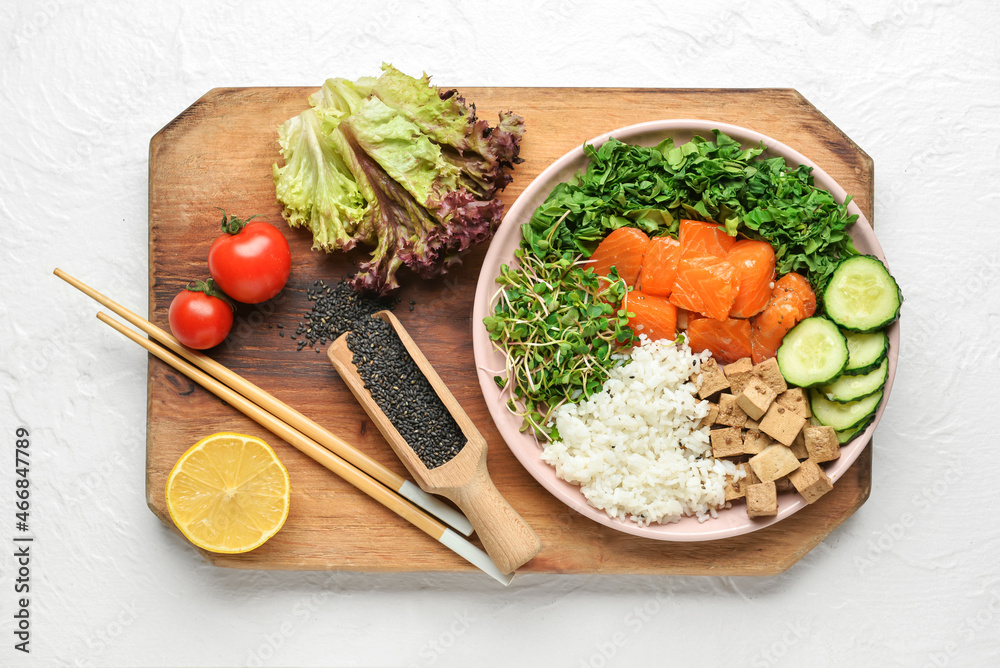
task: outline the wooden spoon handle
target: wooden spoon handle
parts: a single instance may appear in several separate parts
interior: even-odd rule
[[[441,492],[456,503],[465,514],[475,529],[485,549],[501,572],[510,573],[537,555],[542,547],[541,541],[535,532],[498,491],[487,471],[484,458],[473,480],[468,485]]]

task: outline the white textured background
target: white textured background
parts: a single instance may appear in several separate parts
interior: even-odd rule
[[[995,426],[1000,264],[997,229],[1000,93],[1000,10],[989,1],[721,3],[497,3],[451,2],[314,3],[294,9],[253,1],[169,3],[3,2],[0,8],[0,305],[0,665],[419,665],[640,666],[707,659],[707,665],[1000,666],[1000,530]],[[382,59],[450,85],[709,87],[795,87],[874,158],[877,174],[875,218],[882,245],[905,293],[899,372],[877,439],[874,491],[864,507],[788,573],[774,578],[523,576],[505,591],[484,576],[237,572],[211,567],[147,511],[143,495],[146,354],[96,323],[94,305],[50,274],[58,265],[145,313],[147,277],[147,149],[150,136],[205,92],[215,86],[318,85],[327,77],[375,74]],[[32,654],[13,650],[13,430],[28,425],[33,435]]]

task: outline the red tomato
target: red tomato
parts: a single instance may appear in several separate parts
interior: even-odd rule
[[[198,283],[183,290],[173,299],[169,308],[168,317],[171,330],[175,337],[187,347],[200,350],[216,346],[226,338],[233,324],[233,308],[221,298],[210,293],[217,290],[210,281]]]
[[[290,248],[284,236],[273,226],[265,222],[250,222],[252,218],[245,220],[224,214],[222,226],[226,233],[217,238],[210,248],[208,256],[209,272],[217,284],[227,295],[240,302],[253,304],[263,302],[276,296],[286,284],[290,273],[291,263]]]

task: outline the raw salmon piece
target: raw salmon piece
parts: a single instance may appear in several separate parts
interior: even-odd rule
[[[756,364],[775,355],[785,335],[800,321],[806,317],[807,307],[797,293],[776,287],[766,308],[751,320],[751,334],[752,362]]]
[[[735,243],[735,238],[727,234],[723,226],[712,223],[681,219],[679,226],[679,236],[682,257],[708,255],[723,258]]]
[[[636,316],[629,319],[629,325],[637,338],[642,333],[652,340],[666,339],[673,340],[676,336],[676,330],[677,308],[666,299],[634,290],[623,299],[622,307]]]
[[[709,256],[681,257],[670,300],[675,306],[700,313],[715,320],[726,320],[736,295],[733,268],[725,259]]]
[[[768,242],[743,239],[736,242],[724,258],[733,266],[737,285],[737,295],[729,314],[732,318],[748,318],[761,312],[766,306],[772,295],[775,265],[775,255],[772,247]]]
[[[706,318],[702,318],[690,322],[686,333],[692,352],[701,352],[708,349],[717,361],[723,364],[730,364],[742,358],[751,356],[751,325],[748,320],[731,318],[721,321]]]
[[[783,276],[775,282],[774,291],[781,290],[791,291],[796,294],[802,301],[805,307],[803,319],[807,317],[812,317],[816,309],[816,296],[808,280],[794,271]]]
[[[590,258],[591,263],[585,266],[592,267],[595,273],[602,276],[608,276],[613,266],[617,268],[618,274],[629,286],[634,286],[638,278],[645,252],[650,240],[646,234],[637,228],[623,227],[613,231],[599,244]]]
[[[657,296],[668,297],[673,286],[680,257],[680,242],[670,237],[654,237],[647,247],[639,277],[638,286],[644,293]]]

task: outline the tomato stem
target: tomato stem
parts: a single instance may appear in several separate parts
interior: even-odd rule
[[[215,297],[223,301],[235,311],[235,306],[231,299],[220,289],[213,279],[210,278],[204,281],[196,281],[188,284],[185,289],[194,292],[200,292],[210,296]]]
[[[262,216],[257,214],[253,215],[246,219],[241,219],[234,215],[227,215],[225,211],[219,207],[217,207],[222,213],[222,220],[221,227],[223,231],[231,235],[236,235],[240,233],[247,223]]]

